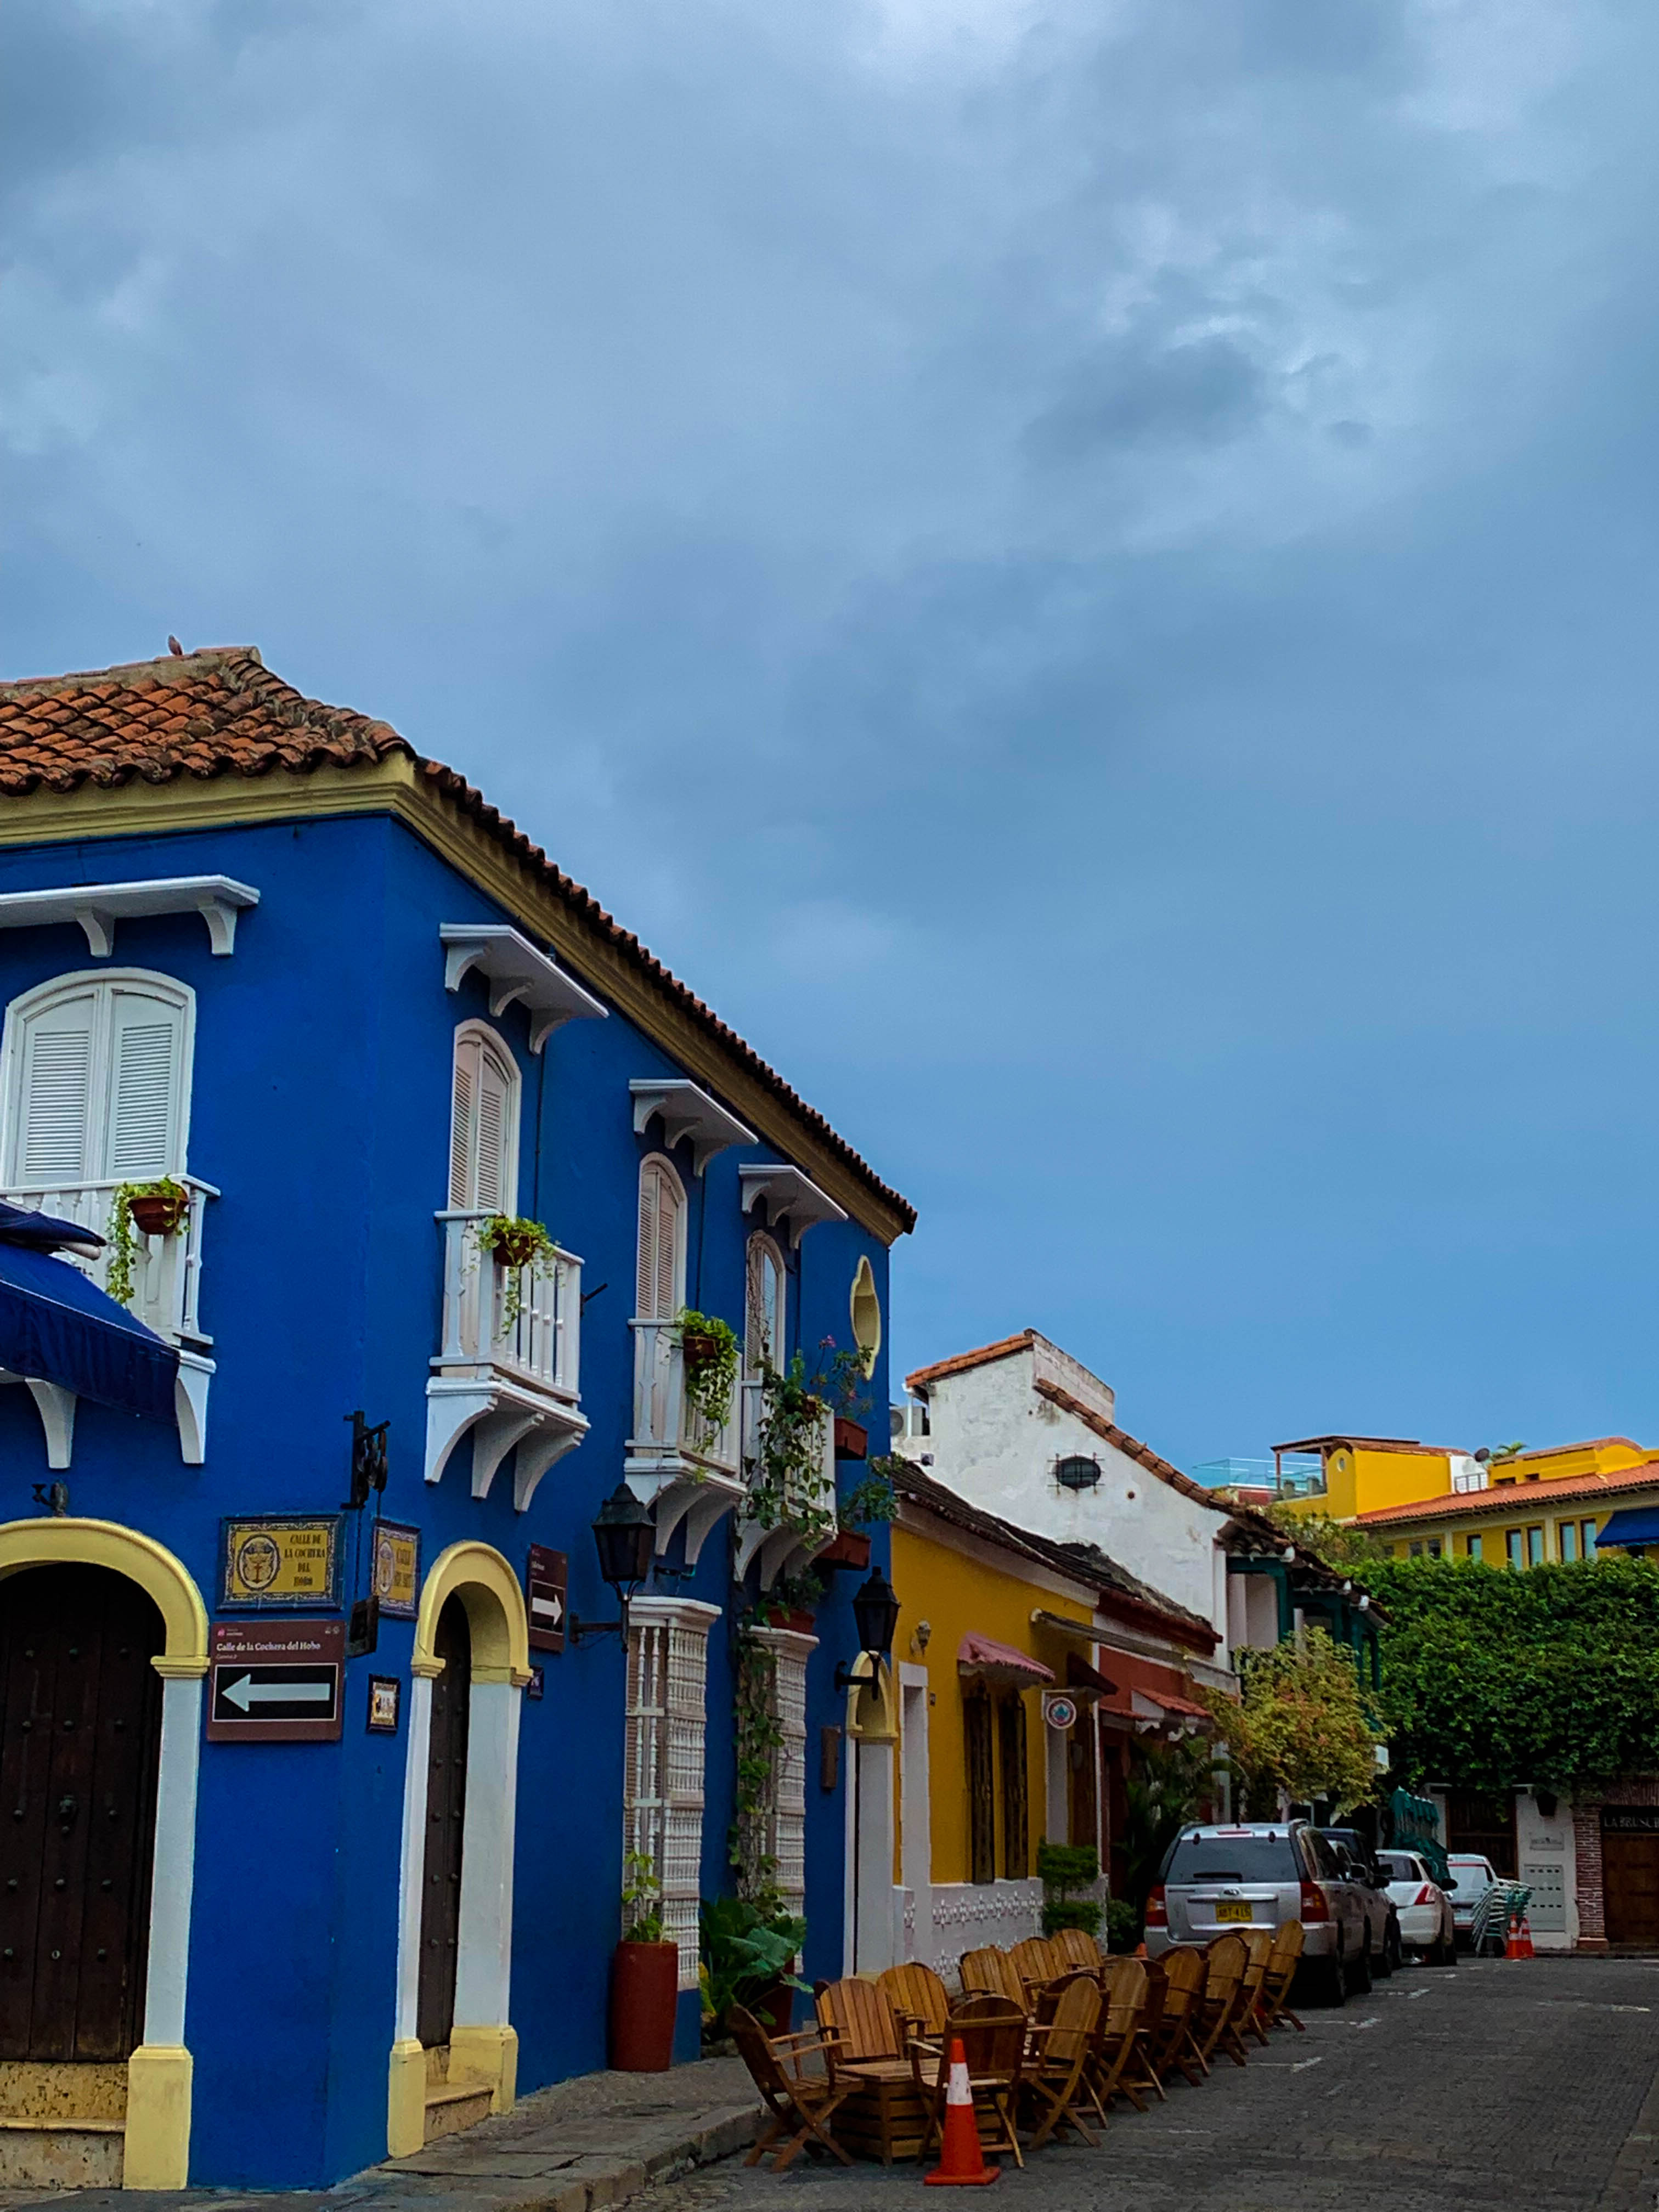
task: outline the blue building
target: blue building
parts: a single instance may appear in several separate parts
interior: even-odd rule
[[[680,1961],[677,2057],[697,2049],[697,1898],[729,1891],[734,1819],[808,1919],[805,1973],[837,1974],[853,1960],[853,1919],[893,1913],[889,1670],[860,1654],[850,1601],[862,1575],[833,1571],[810,1620],[788,1580],[833,1541],[835,1500],[866,1476],[862,1410],[886,1406],[887,1250],[914,1212],[782,1079],[477,792],[380,722],[306,700],[242,649],[0,687],[0,1784],[14,1818],[0,1824],[0,2100],[10,2177],[245,2186],[321,2185],[568,2075],[601,2066],[626,1850],[650,1862]],[[622,1636],[572,1628],[617,1620],[590,1527],[622,1483],[653,1517],[653,1568]],[[767,1491],[768,1384],[798,1351],[823,1383],[811,1468]],[[746,1650],[776,1725],[770,1786],[738,1806],[732,1717]],[[687,1385],[684,1309],[732,1324],[738,1371],[720,1404]],[[544,1224],[548,1242],[521,1265],[479,1241],[500,1216]]]

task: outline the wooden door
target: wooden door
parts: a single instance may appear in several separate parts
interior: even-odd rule
[[[1610,1942],[1659,1948],[1659,1833],[1604,1832],[1601,1838],[1606,1935]]]
[[[106,1569],[65,1565],[24,1571],[0,1587],[0,2060],[110,2062],[125,2058],[141,2039],[162,1685],[149,1662],[164,1646],[164,1626],[155,1605],[137,1584]]]
[[[470,1628],[463,1601],[452,1595],[441,1611],[434,1644],[434,1655],[446,1663],[434,1681],[429,1744],[417,2015],[417,2039],[428,2048],[447,2045],[453,2021],[459,1937],[466,1784],[471,1680]]]

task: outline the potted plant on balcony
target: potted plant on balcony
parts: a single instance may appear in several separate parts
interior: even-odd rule
[[[768,1531],[787,1524],[797,1529],[809,1549],[835,1533],[836,1514],[823,1500],[823,1444],[828,1408],[822,1395],[806,1382],[802,1355],[797,1352],[786,1371],[765,1365],[761,1382],[762,1411],[744,1516]]]
[[[896,1516],[898,1508],[890,1472],[899,1463],[890,1456],[871,1462],[868,1474],[841,1499],[838,1510],[838,1531],[833,1541],[818,1555],[815,1563],[820,1568],[845,1568],[862,1571],[869,1566],[872,1543],[867,1530],[872,1524],[891,1522]]]
[[[124,1305],[130,1305],[134,1293],[132,1270],[138,1235],[167,1237],[174,1235],[188,1218],[191,1200],[186,1187],[166,1176],[151,1182],[121,1183],[114,1193],[109,1229],[111,1252],[106,1286],[107,1294]]]
[[[781,1573],[757,1601],[756,1613],[762,1626],[811,1634],[815,1626],[815,1607],[823,1596],[825,1585],[820,1576],[810,1567],[799,1574]]]
[[[734,1331],[724,1320],[686,1308],[676,1317],[675,1334],[683,1356],[684,1402],[712,1430],[720,1430],[728,1419],[739,1360],[739,1342]]]
[[[659,1880],[651,1855],[629,1851],[625,1859],[622,1899],[625,1920],[624,1931],[613,1955],[609,2013],[609,2065],[621,2071],[666,2071],[672,2063],[678,1990],[678,1944],[664,1939]]]
[[[523,1310],[523,1276],[527,1267],[535,1277],[545,1277],[550,1271],[556,1248],[544,1224],[531,1219],[495,1214],[475,1224],[474,1236],[480,1251],[489,1254],[502,1278],[501,1324],[500,1333],[504,1337],[516,1323]]]

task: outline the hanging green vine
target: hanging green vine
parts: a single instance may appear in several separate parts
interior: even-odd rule
[[[737,1378],[741,1348],[736,1333],[725,1320],[687,1308],[678,1316],[673,1328],[683,1354],[684,1392],[685,1403],[712,1431],[720,1431],[730,1418],[732,1394]]]
[[[777,1712],[777,1655],[755,1636],[752,1617],[741,1622],[737,1632],[734,1701],[736,1776],[733,1819],[728,1837],[728,1862],[735,1873],[738,1897],[768,1914],[781,1911],[783,1899],[776,1885],[776,1857],[767,1849],[769,1817],[775,1808],[777,1756],[786,1739]]]
[[[756,1456],[744,1509],[744,1516],[769,1531],[786,1523],[799,1531],[804,1543],[811,1546],[834,1534],[837,1525],[833,1498],[825,1503],[823,1479],[825,1425],[832,1416],[825,1398],[805,1378],[803,1355],[797,1352],[786,1372],[766,1365],[762,1375],[762,1411]]]
[[[190,1200],[188,1189],[171,1177],[165,1176],[153,1182],[120,1183],[114,1194],[108,1230],[110,1253],[106,1284],[106,1294],[124,1306],[130,1306],[134,1295],[133,1265],[137,1252],[137,1229],[131,1208],[134,1200],[155,1200],[166,1201],[165,1224],[154,1233],[173,1235],[188,1217]]]

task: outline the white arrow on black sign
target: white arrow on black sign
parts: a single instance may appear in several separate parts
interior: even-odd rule
[[[555,1589],[544,1596],[532,1592],[530,1609],[532,1614],[545,1617],[549,1625],[555,1630],[561,1626],[563,1616],[563,1602],[558,1591]]]
[[[228,1703],[234,1705],[246,1714],[257,1704],[332,1703],[334,1690],[332,1680],[292,1680],[279,1682],[255,1681],[251,1674],[244,1674],[234,1681],[221,1685],[218,1694]]]

